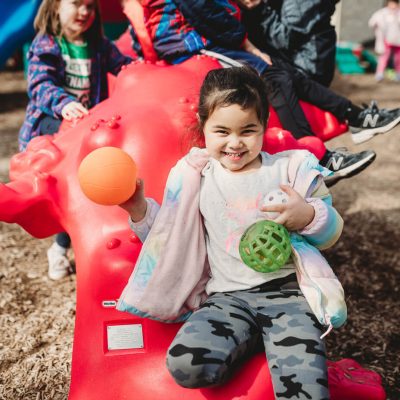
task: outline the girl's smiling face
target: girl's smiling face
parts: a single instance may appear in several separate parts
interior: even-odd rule
[[[95,17],[96,4],[94,0],[61,0],[59,8],[59,16],[63,34],[64,34],[68,41],[83,40],[83,33],[87,31],[90,28],[94,21]]]
[[[263,145],[263,140],[265,128],[258,119],[255,108],[242,109],[238,104],[233,104],[228,106],[217,107],[209,117],[204,125],[204,132],[206,147],[211,157],[219,161],[223,167],[233,172],[243,172],[253,170],[259,168],[261,164],[261,160],[259,156]]]

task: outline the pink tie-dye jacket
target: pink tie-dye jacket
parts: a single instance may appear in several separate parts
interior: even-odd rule
[[[168,322],[177,322],[185,320],[207,297],[205,288],[209,275],[204,227],[199,209],[201,171],[208,164],[209,156],[205,150],[193,148],[189,154],[179,161],[171,171],[166,186],[163,202],[145,241],[133,272],[119,300],[117,309],[138,315]],[[344,222],[331,204],[331,197],[327,191],[320,197],[309,197],[320,185],[322,177],[329,174],[309,152],[296,150],[283,152],[269,157],[290,157],[287,173],[290,185],[316,208],[314,220],[301,233],[291,232],[291,240],[297,277],[299,285],[309,304],[321,324],[339,327],[345,322],[347,315],[343,289],[329,265],[317,248],[323,249],[333,245],[340,235]]]

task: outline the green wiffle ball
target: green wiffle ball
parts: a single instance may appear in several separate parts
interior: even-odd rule
[[[239,253],[243,262],[249,267],[256,271],[265,273],[277,271],[287,262],[291,255],[292,250],[289,233],[286,228],[282,225],[269,220],[262,220],[251,225],[242,235],[239,245]]]

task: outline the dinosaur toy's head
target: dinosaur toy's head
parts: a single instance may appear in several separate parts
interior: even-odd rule
[[[18,223],[31,234],[37,237],[45,237],[65,229],[69,231],[81,223],[97,226],[109,223],[115,225],[115,215],[121,214],[119,209],[101,208],[86,198],[82,193],[77,180],[77,171],[82,160],[87,154],[100,147],[111,146],[120,148],[127,152],[137,163],[141,176],[146,181],[146,194],[161,200],[165,181],[169,170],[175,163],[190,147],[189,131],[195,122],[195,115],[198,91],[205,74],[211,69],[219,67],[218,61],[202,56],[198,56],[181,65],[172,68],[160,63],[135,62],[123,69],[116,80],[114,90],[110,98],[92,109],[89,116],[73,124],[64,122],[59,133],[53,136],[45,136],[34,138],[29,144],[25,152],[17,154],[12,158],[10,168],[10,183],[0,186],[0,220]],[[88,221],[88,215],[99,215],[94,221]],[[112,219],[106,218],[111,213]]]

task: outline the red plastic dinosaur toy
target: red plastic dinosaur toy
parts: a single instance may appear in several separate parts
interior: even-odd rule
[[[77,177],[77,171],[81,161],[88,153],[99,147],[112,146],[121,148],[131,155],[139,167],[139,175],[146,181],[146,194],[160,201],[169,170],[190,148],[188,127],[194,122],[198,89],[207,71],[220,65],[215,60],[199,56],[177,66],[136,62],[124,69],[118,77],[113,94],[110,98],[92,109],[90,115],[72,127],[64,125],[63,131],[53,137],[45,136],[33,139],[25,152],[15,155],[11,161],[10,174],[11,183],[0,185],[0,220],[18,224],[35,237],[42,238],[64,230],[71,234],[77,269],[77,306],[70,393],[69,400],[111,399],[115,400],[130,399],[180,399],[186,396],[192,399],[274,399],[264,354],[254,356],[224,387],[202,390],[189,390],[177,386],[169,375],[165,366],[165,353],[178,328],[177,324],[164,324],[119,312],[114,309],[115,302],[127,282],[142,244],[129,229],[126,214],[118,206],[100,206],[88,200],[80,190]],[[266,146],[276,150],[298,145],[288,132],[270,129],[266,136]],[[318,111],[314,116],[314,122],[323,126],[327,138],[343,130],[328,114]],[[336,399],[346,400],[342,393]],[[331,127],[325,121],[330,118]]]

